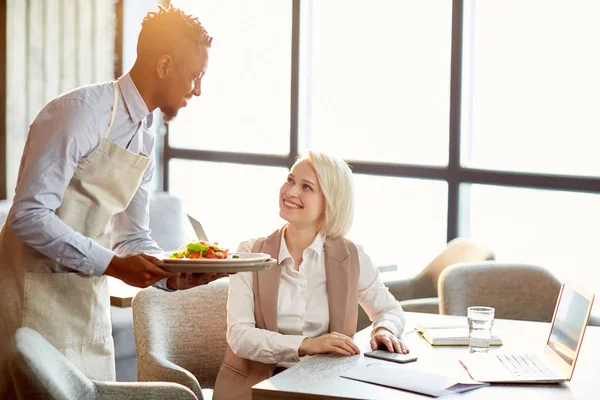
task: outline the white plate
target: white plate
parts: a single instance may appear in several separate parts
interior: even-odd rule
[[[191,259],[183,258],[185,259],[168,258],[174,252],[168,252],[157,256],[159,258],[166,264],[186,264],[209,265],[224,265],[243,264],[253,262],[260,262],[271,258],[271,255],[264,253],[248,253],[240,252],[232,253],[225,259],[208,259],[204,258],[198,259]],[[239,256],[239,258],[233,258],[233,254]]]
[[[266,260],[255,262],[244,261],[236,264],[230,263],[212,264],[190,262],[182,263],[168,263],[163,261],[156,264],[165,269],[173,272],[196,273],[230,273],[254,271],[258,271],[267,269],[277,265],[277,259],[270,258]],[[197,261],[195,258],[189,261]]]
[[[224,259],[173,259],[168,256],[174,252],[168,252],[155,256],[162,260],[156,264],[163,268],[173,272],[185,272],[208,273],[212,272],[231,273],[247,271],[255,271],[269,268],[276,264],[276,260],[272,259],[269,254],[261,253],[245,253],[239,252],[230,254],[228,258]],[[232,255],[238,255],[240,258],[233,258]]]

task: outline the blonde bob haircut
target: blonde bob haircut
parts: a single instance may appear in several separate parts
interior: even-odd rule
[[[306,154],[298,158],[294,166],[300,162],[305,160],[309,162],[314,169],[318,179],[320,188],[325,197],[325,211],[324,220],[320,230],[328,239],[335,239],[343,237],[349,232],[352,226],[354,213],[354,187],[352,173],[347,163],[341,158],[317,151],[309,150]]]

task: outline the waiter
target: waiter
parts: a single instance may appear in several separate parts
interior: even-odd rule
[[[14,201],[6,222],[0,232],[0,398],[11,398],[19,382],[11,383],[8,370],[10,344],[16,330],[24,326],[33,328],[40,333],[91,379],[106,381],[115,380],[114,347],[111,332],[109,295],[106,276],[113,276],[132,286],[145,287],[155,284],[167,290],[184,289],[206,283],[218,277],[213,275],[183,279],[156,266],[153,257],[142,254],[162,251],[149,236],[149,198],[148,187],[154,172],[154,136],[148,129],[152,121],[152,111],[159,107],[168,122],[193,97],[201,94],[201,80],[206,69],[211,38],[197,19],[173,7],[160,8],[144,17],[137,47],[137,59],[131,71],[114,82],[82,87],[54,99],[43,108],[31,125],[21,162]]]

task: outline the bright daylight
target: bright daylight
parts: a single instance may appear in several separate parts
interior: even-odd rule
[[[433,398],[446,395],[470,398],[595,399],[600,390],[595,357],[600,351],[600,281],[597,247],[600,236],[600,23],[599,0],[0,0],[3,38],[0,48],[0,133],[0,399],[166,399],[213,400]]]

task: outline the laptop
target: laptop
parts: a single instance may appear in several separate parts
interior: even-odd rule
[[[555,383],[569,381],[572,376],[580,349],[591,310],[594,298],[594,294],[573,283],[562,284],[553,317],[549,337],[541,353],[537,354],[520,354],[498,353],[472,354],[467,358],[459,360],[474,380],[482,382],[525,383]]]
[[[188,213],[188,218],[190,222],[198,240],[201,240],[208,241],[207,236],[200,222],[190,215]]]

